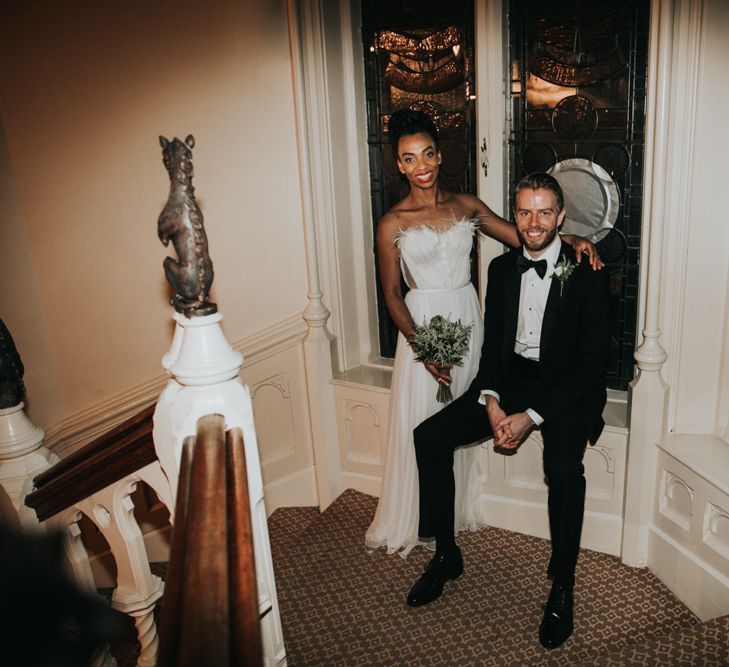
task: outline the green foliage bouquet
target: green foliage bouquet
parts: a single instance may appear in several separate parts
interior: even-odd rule
[[[472,325],[465,325],[459,320],[454,322],[440,315],[436,315],[428,322],[416,327],[409,341],[414,351],[416,360],[425,363],[432,363],[440,369],[456,366],[462,366],[464,355],[468,352]],[[453,400],[451,389],[448,385],[438,383],[437,400],[441,403],[447,403]]]

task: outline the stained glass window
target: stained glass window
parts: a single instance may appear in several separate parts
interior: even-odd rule
[[[476,193],[475,155],[475,106],[472,2],[462,0],[445,3],[430,1],[394,0],[386,3],[381,0],[362,0],[362,28],[365,71],[371,200],[374,227],[387,210],[407,194],[407,185],[397,168],[395,155],[390,147],[387,135],[387,124],[392,112],[405,108],[421,110],[430,115],[439,131],[442,156],[441,181],[447,190]],[[386,310],[378,275],[377,290],[380,354],[384,357],[394,357],[397,331]],[[373,250],[377,262],[376,246]]]

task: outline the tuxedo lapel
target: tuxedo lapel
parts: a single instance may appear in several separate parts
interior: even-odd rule
[[[505,359],[509,358],[513,352],[517,329],[520,295],[521,279],[521,275],[517,269],[516,262],[517,254],[522,251],[520,249],[511,253],[511,262],[506,274],[504,287],[505,291],[504,310],[504,347],[503,354]]]
[[[545,309],[542,325],[540,341],[540,359],[544,359],[544,357],[555,322],[559,313],[563,307],[565,299],[567,295],[571,278],[567,280],[563,286],[558,278],[550,278],[551,284]],[[571,253],[567,252],[565,244],[563,242],[558,262],[562,260],[563,252],[569,258]]]

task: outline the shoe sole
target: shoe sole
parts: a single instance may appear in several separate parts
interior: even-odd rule
[[[559,647],[567,641],[573,632],[574,628],[574,624],[570,624],[568,630],[563,633],[550,643],[545,643],[540,632],[540,644],[546,649],[551,650]]]

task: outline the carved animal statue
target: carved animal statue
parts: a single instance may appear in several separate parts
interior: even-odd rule
[[[24,367],[11,335],[1,318],[0,321],[0,409],[6,409],[16,406],[24,400],[25,394],[25,387],[23,381]]]
[[[193,168],[192,161],[193,135],[188,135],[184,142],[175,137],[172,142],[160,135],[159,140],[163,150],[163,161],[170,177],[170,192],[167,202],[158,219],[158,235],[165,247],[172,240],[178,260],[168,257],[163,261],[166,278],[176,293],[171,302],[175,309],[189,317],[208,315],[217,312],[216,304],[207,301],[213,279],[213,265],[208,253],[208,245],[203,223],[203,216],[196,203],[192,184]]]

